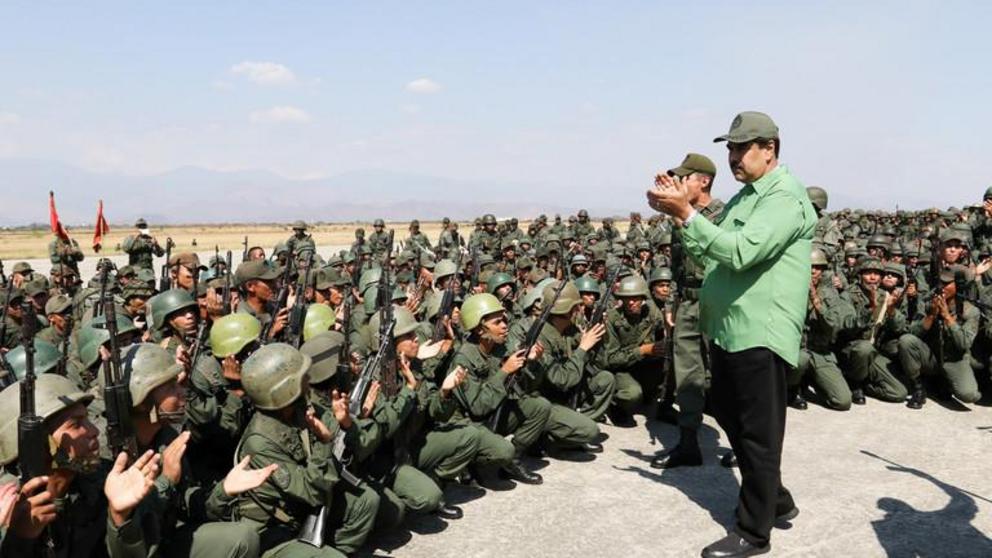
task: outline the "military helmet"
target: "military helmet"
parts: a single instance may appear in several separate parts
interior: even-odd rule
[[[61,358],[61,352],[56,346],[45,340],[35,337],[33,343],[35,351],[34,358],[34,372],[38,375],[54,371]],[[5,358],[17,381],[23,379],[26,373],[26,356],[24,346],[20,345],[7,353]]]
[[[576,254],[571,258],[570,266],[581,265],[589,265],[589,261],[587,257],[583,254]]]
[[[581,303],[581,298],[578,290],[574,283],[569,280],[561,291],[550,312],[553,315],[565,315],[571,312],[576,305]],[[556,281],[555,283],[544,286],[542,299],[549,301],[554,297],[554,292],[558,286]]]
[[[309,305],[306,312],[303,329],[303,338],[305,342],[319,334],[330,330],[337,320],[335,313],[330,307],[324,304],[315,303]]]
[[[259,340],[261,333],[261,324],[258,319],[246,313],[236,312],[224,316],[214,321],[209,334],[210,345],[214,356],[221,358],[237,354],[252,342]]]
[[[164,329],[167,325],[167,319],[169,315],[175,312],[189,308],[197,308],[197,303],[185,289],[174,288],[155,295],[148,300],[149,310],[150,326],[152,330],[159,330]]]
[[[464,302],[461,308],[461,320],[463,328],[467,331],[471,331],[479,325],[484,317],[491,314],[499,312],[504,312],[504,308],[497,298],[491,294],[486,293],[470,295]]]
[[[828,265],[828,261],[827,257],[825,253],[822,249],[818,248],[813,248],[811,252],[811,265],[814,266],[821,265],[825,266]]]
[[[435,286],[441,278],[454,275],[458,272],[457,265],[451,259],[442,259],[435,265],[434,272],[434,278]]]
[[[988,187],[990,188],[987,188],[983,196],[983,200],[987,200],[992,199],[992,187]]]
[[[868,241],[866,247],[869,248],[880,248],[888,250],[890,245],[889,239],[884,235],[880,234],[876,234],[871,237]]]
[[[883,273],[889,274],[893,274],[899,277],[904,281],[906,277],[906,270],[904,265],[894,262],[887,262],[883,264]]]
[[[128,383],[132,407],[136,407],[142,403],[154,389],[178,377],[183,370],[182,366],[176,362],[175,356],[157,344],[147,343],[136,343],[125,348],[121,355],[122,369],[126,377],[129,377]]]
[[[262,347],[251,355],[242,366],[242,385],[256,408],[264,410],[276,410],[284,408],[295,402],[303,393],[304,382],[312,362],[311,357],[284,343],[271,343]]]
[[[443,217],[442,222],[442,223],[446,225],[450,223],[451,222],[449,217]]]
[[[501,287],[508,284],[515,287],[515,283],[513,277],[507,273],[503,272],[496,272],[490,276],[487,282],[487,293],[494,294]]]
[[[376,219],[373,224],[374,227],[384,227],[384,223],[383,219],[379,218],[381,219]]]
[[[487,212],[482,218],[482,224],[485,225],[491,225],[489,224],[495,225],[497,222],[495,216],[492,214],[488,214]]]
[[[292,227],[290,227],[294,230],[305,230],[307,229],[307,225],[304,221],[300,220],[297,220],[292,223]]]
[[[382,275],[382,271],[381,267],[375,266],[367,269],[359,276],[359,291],[363,292],[370,286],[378,283]]]
[[[110,340],[109,333],[106,328],[105,315],[100,315],[87,322],[80,328],[77,338],[80,361],[87,370],[100,358],[99,348]],[[116,321],[118,336],[137,331],[132,321],[121,314],[116,314]]]
[[[35,383],[35,413],[45,421],[78,402],[87,405],[93,400],[94,396],[79,389],[74,382],[58,374],[44,374],[37,377]],[[15,383],[0,392],[0,408],[8,410],[0,418],[0,466],[9,465],[18,458],[18,425],[20,397],[20,383]]]
[[[419,220],[415,219],[411,221],[410,226],[411,227],[419,227],[420,225],[420,224]]]
[[[521,309],[526,312],[530,310],[534,305],[543,301],[543,287],[539,286],[535,286],[526,292],[522,298],[520,299]]]
[[[637,275],[631,275],[622,279],[615,293],[617,297],[646,297],[649,295],[647,282],[641,277]]]
[[[828,194],[823,188],[815,186],[810,186],[806,188],[807,194],[812,204],[818,210],[823,211],[827,209],[828,201]]]
[[[663,281],[667,281],[671,282],[673,279],[673,275],[670,268],[666,267],[656,267],[650,275],[649,280],[649,284],[653,284],[657,282]]]
[[[884,270],[882,262],[878,258],[870,257],[865,257],[860,263],[858,270],[859,273],[863,273],[867,271],[876,271],[880,273]]]
[[[583,293],[593,293],[599,295],[600,291],[598,282],[593,278],[587,275],[582,277],[577,278],[574,282],[580,294]]]
[[[582,218],[586,218],[590,215],[588,215],[588,211],[585,209],[580,209],[578,213],[578,217]]]
[[[393,307],[393,317],[395,321],[393,329],[393,338],[396,339],[414,331],[419,327],[419,323],[414,315],[406,307]],[[369,328],[372,333],[376,345],[379,343],[380,313],[376,313],[369,321]]]
[[[143,229],[148,228],[147,222],[144,218],[140,218],[135,222],[135,227],[139,229]]]
[[[317,384],[324,382],[330,379],[336,374],[340,359],[341,348],[345,341],[344,335],[336,331],[321,331],[308,339],[300,348],[301,353],[311,358],[311,365],[309,371],[309,378],[312,383]]]

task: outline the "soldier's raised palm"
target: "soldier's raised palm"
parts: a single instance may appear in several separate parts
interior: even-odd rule
[[[252,490],[261,486],[278,467],[278,464],[270,464],[260,469],[254,470],[247,469],[251,456],[247,455],[226,475],[223,484],[223,490],[229,496],[234,496]]]
[[[117,457],[112,469],[108,474],[104,486],[104,490],[112,520],[118,526],[123,523],[133,510],[149,493],[159,472],[158,464],[160,456],[149,449],[125,471],[128,455],[122,451]]]

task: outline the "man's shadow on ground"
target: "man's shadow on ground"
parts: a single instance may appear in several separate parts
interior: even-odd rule
[[[734,522],[734,509],[738,501],[739,485],[733,470],[719,465],[719,457],[730,450],[719,445],[721,433],[709,425],[703,424],[699,431],[700,448],[703,456],[703,467],[682,467],[660,470],[652,469],[648,466],[654,455],[630,449],[621,449],[625,454],[645,461],[644,466],[615,467],[618,470],[636,473],[644,478],[663,483],[680,491],[694,503],[708,512],[714,521],[725,527],[731,527]],[[647,421],[647,428],[652,441],[657,440],[661,442],[658,450],[674,448],[678,441],[678,428],[656,421]]]
[[[880,544],[889,557],[917,556],[926,557],[931,556],[952,557],[992,556],[992,540],[971,524],[978,512],[976,497],[992,504],[992,501],[941,481],[928,473],[892,462],[862,449],[862,453],[888,463],[887,470],[909,474],[932,483],[946,493],[951,498],[943,508],[931,511],[915,509],[905,501],[889,497],[880,498],[876,506],[886,514],[883,518],[871,523]]]

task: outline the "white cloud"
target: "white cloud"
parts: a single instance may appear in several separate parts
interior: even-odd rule
[[[441,91],[442,87],[440,84],[426,77],[413,80],[406,85],[406,90],[409,92],[421,94],[432,94]]]
[[[0,112],[0,125],[16,124],[20,122],[20,117],[18,114],[10,112]]]
[[[311,121],[310,115],[302,109],[291,106],[276,106],[263,110],[255,111],[250,114],[250,120],[255,123],[276,123],[306,123]]]
[[[263,85],[286,85],[296,82],[296,75],[286,66],[275,62],[259,61],[244,61],[235,65],[230,68],[231,73],[244,76],[251,81]]]

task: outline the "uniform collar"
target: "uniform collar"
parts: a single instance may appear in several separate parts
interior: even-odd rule
[[[788,172],[787,168],[780,163],[777,167],[754,182],[749,184],[758,195],[762,195],[767,192],[770,187],[781,177],[781,175]]]

